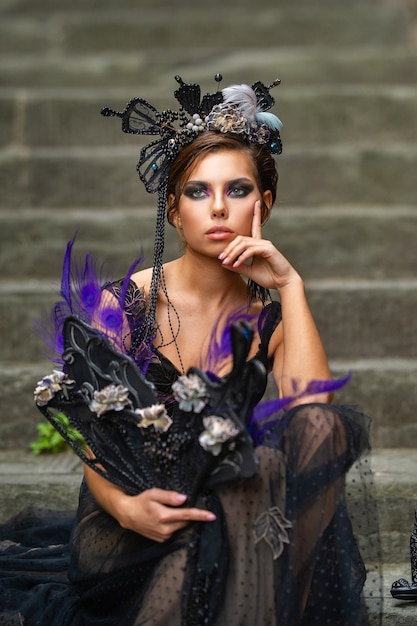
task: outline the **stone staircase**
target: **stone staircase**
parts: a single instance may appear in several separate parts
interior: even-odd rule
[[[134,171],[142,140],[121,134],[119,122],[99,115],[102,105],[121,109],[132,95],[142,95],[159,109],[174,105],[175,75],[201,83],[204,90],[215,89],[214,74],[221,71],[225,83],[282,80],[282,86],[274,90],[277,114],[283,121],[284,154],[279,159],[280,177],[279,202],[265,232],[294,263],[306,280],[310,301],[336,376],[353,371],[351,384],[338,395],[337,401],[361,404],[373,418],[372,435],[387,585],[402,574],[409,577],[408,544],[417,497],[417,421],[414,417],[417,405],[417,280],[415,270],[417,263],[417,42],[412,0],[323,0],[315,4],[305,0],[271,0],[194,3],[184,0],[141,0],[74,0],[68,4],[49,0],[2,0],[0,11],[0,301],[0,407],[1,515],[3,519],[29,501],[65,507],[75,503],[80,468],[65,456],[34,460],[24,451],[35,436],[38,416],[32,401],[33,384],[50,369],[33,328],[34,321],[56,299],[64,246],[78,228],[77,249],[82,256],[87,249],[107,260],[113,274],[122,275],[141,247],[150,262],[152,255],[155,198],[146,194]],[[384,624],[416,624],[416,605],[398,606],[387,597]],[[166,259],[178,253],[175,234],[169,229]]]

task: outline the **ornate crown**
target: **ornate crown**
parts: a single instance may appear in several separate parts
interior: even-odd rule
[[[142,148],[137,166],[138,174],[148,192],[153,193],[157,192],[165,185],[170,167],[182,147],[192,142],[200,132],[207,130],[244,135],[248,141],[265,145],[272,154],[281,154],[282,144],[280,136],[281,122],[274,114],[266,112],[276,103],[270,93],[271,88],[280,84],[279,78],[268,86],[257,80],[251,87],[244,85],[233,85],[220,91],[205,94],[201,99],[201,86],[195,83],[186,84],[179,75],[175,79],[181,85],[173,94],[181,106],[178,112],[170,109],[159,112],[149,103],[141,97],[134,97],[122,112],[105,107],[100,111],[103,116],[116,116],[122,118],[122,130],[126,133],[146,135],[160,135],[159,139],[153,141]],[[216,82],[221,82],[222,76],[218,73],[215,77]]]

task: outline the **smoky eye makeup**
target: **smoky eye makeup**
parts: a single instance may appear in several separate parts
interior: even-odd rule
[[[228,185],[226,191],[226,195],[229,197],[233,197],[237,198],[241,197],[245,197],[251,193],[252,193],[255,188],[255,186],[250,180],[246,179],[237,179],[239,180],[231,181]]]
[[[224,189],[224,194],[229,198],[244,198],[254,191],[256,184],[247,178],[239,178],[226,182]],[[185,186],[182,193],[186,197],[192,199],[200,199],[208,197],[212,195],[212,191],[209,184],[203,181],[199,181],[189,181]]]
[[[197,199],[205,197],[210,194],[209,190],[208,185],[202,182],[194,181],[196,182],[190,182],[186,184],[183,191],[183,195],[189,198],[193,199]]]
[[[228,189],[226,194],[228,197],[237,198],[242,198],[247,196],[253,191],[253,187],[249,186],[233,186]]]

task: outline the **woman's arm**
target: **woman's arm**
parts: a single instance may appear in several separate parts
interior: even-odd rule
[[[301,389],[311,380],[329,380],[331,376],[324,348],[308,304],[302,279],[285,257],[281,254],[271,242],[263,239],[261,229],[260,202],[255,204],[252,231],[252,237],[239,236],[230,243],[219,258],[225,268],[250,278],[262,286],[279,292],[282,310],[282,322],[275,331],[270,344],[274,361],[274,377],[282,395],[293,395],[292,380],[296,381]],[[316,396],[309,396],[307,400],[325,402],[330,401],[329,393]],[[244,264],[251,259],[251,265]],[[299,401],[305,402],[306,397]]]
[[[273,336],[271,342],[274,349],[273,355],[274,359],[273,375],[282,396],[293,394],[292,380],[296,380],[301,390],[312,380],[330,380],[331,376],[327,359],[324,348],[308,304],[302,279],[297,274],[286,286],[278,289],[282,308],[282,321],[279,327],[278,339]],[[309,396],[307,401],[327,402],[331,401],[331,394],[321,394],[317,396]],[[298,402],[305,402],[307,398],[303,397]]]

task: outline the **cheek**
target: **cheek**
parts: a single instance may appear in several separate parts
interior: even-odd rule
[[[199,216],[198,212],[188,211],[183,211],[177,214],[176,219],[176,227],[182,230],[182,236],[188,238],[198,231],[199,225],[201,228],[201,216]]]
[[[245,235],[251,235],[252,230],[253,214],[253,210],[252,205],[249,209],[244,211],[241,216],[239,222],[241,232]]]
[[[190,210],[190,208],[186,206],[180,206],[173,215],[173,222],[176,228],[183,230],[189,228],[193,228],[197,221],[198,214],[197,211]]]

